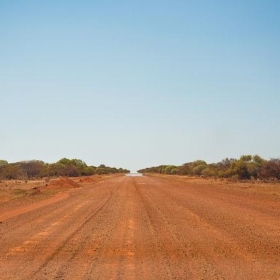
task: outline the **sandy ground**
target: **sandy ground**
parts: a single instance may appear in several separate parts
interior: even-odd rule
[[[121,176],[96,178],[92,178],[77,178],[73,180],[61,177],[59,181],[37,186],[38,190],[24,186],[27,194],[10,198],[13,191],[12,187],[0,201],[0,279],[150,279],[261,279],[280,280],[280,184],[235,183],[180,177],[157,176],[129,177]]]

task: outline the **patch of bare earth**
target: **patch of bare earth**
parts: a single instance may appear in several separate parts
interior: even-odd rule
[[[95,174],[94,176],[80,177],[74,178],[62,177],[49,179],[33,180],[9,180],[1,181],[0,186],[0,221],[4,214],[11,216],[11,213],[24,211],[22,209],[36,209],[42,205],[44,205],[50,201],[50,203],[58,197],[65,197],[66,194],[62,195],[61,193],[67,192],[75,188],[79,188],[88,185],[84,182],[91,182],[91,184],[104,180],[104,178],[109,178],[113,176],[107,175],[100,176]]]
[[[79,188],[73,186],[68,191],[62,192],[51,198],[37,202],[36,208],[25,211],[22,205],[22,211],[4,219],[0,225],[0,271],[1,279],[153,279],[259,279],[279,280],[280,276],[280,207],[279,185],[267,185],[244,183],[233,183],[181,177],[161,177],[157,176],[131,177],[120,176],[103,179],[97,182],[84,178],[76,178],[74,183],[81,184]]]

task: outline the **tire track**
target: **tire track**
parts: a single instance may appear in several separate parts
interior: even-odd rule
[[[100,211],[101,211],[105,204],[109,202],[110,200],[110,195],[109,197],[102,200],[92,212],[89,216],[83,217],[82,221],[81,221],[77,224],[75,229],[70,233],[68,233],[68,236],[61,242],[59,244],[54,251],[51,252],[45,259],[45,260],[36,271],[27,276],[27,279],[32,279],[37,274],[52,261],[54,260],[55,256],[59,254],[59,253],[67,244],[70,240],[74,238],[74,236],[78,234],[89,221]],[[73,260],[73,258],[77,255],[77,251],[67,260],[69,261]],[[79,246],[78,250],[81,249]],[[81,242],[79,245],[81,246]]]
[[[227,202],[228,196],[223,199],[216,199],[216,194],[212,187],[213,193],[209,193],[209,189],[207,189],[207,196],[203,193],[203,189],[198,187],[193,193],[193,186],[182,182],[177,189],[177,181],[175,186],[172,180],[156,180],[151,180],[151,184],[149,189],[150,197],[155,197],[157,202],[164,201],[168,204],[161,208],[161,212],[168,213],[169,222],[174,226],[174,232],[178,232],[178,238],[184,240],[183,232],[192,233],[189,237],[196,246],[196,252],[200,254],[199,259],[204,258],[216,266],[218,271],[223,271],[225,279],[258,279],[262,274],[262,279],[279,279],[274,275],[279,275],[279,269],[276,269],[280,250],[279,244],[279,234],[275,240],[275,234],[270,234],[269,229],[271,228],[280,230],[279,221],[274,220],[273,224],[267,219],[258,218],[259,213],[257,209],[253,212],[250,206],[247,210],[244,206],[240,207],[237,200],[235,205]],[[177,215],[179,219],[174,219]],[[252,216],[257,218],[252,220]],[[193,221],[189,217],[195,218]]]
[[[16,274],[14,274],[12,279],[22,279],[23,275],[27,275],[25,279],[34,279],[35,275],[52,260],[55,256],[76,233],[95,215],[100,211],[109,200],[111,196],[110,192],[106,191],[107,194],[105,198],[102,195],[96,196],[101,198],[99,202],[93,207],[88,208],[90,201],[89,199],[85,200],[80,196],[79,200],[75,200],[69,206],[67,203],[61,212],[66,214],[61,216],[49,225],[32,236],[26,239],[26,233],[25,236],[25,240],[22,245],[11,248],[4,258],[5,262],[8,262],[10,265],[6,267],[4,273],[9,275],[7,279],[11,279],[11,274],[14,269],[14,263],[17,263],[17,267]],[[79,220],[75,221],[71,225],[72,218],[77,216],[81,216]],[[30,263],[32,263],[33,272],[30,272]],[[35,257],[36,262],[32,261]]]
[[[0,227],[0,244],[5,251],[0,252],[0,278],[4,280],[36,279],[40,280],[59,279],[67,280],[78,279],[90,280],[125,279],[133,280],[178,279],[210,280],[215,279],[246,279],[279,280],[280,276],[279,260],[280,252],[280,222],[275,218],[280,209],[275,206],[276,200],[272,203],[274,208],[270,212],[268,206],[271,200],[266,196],[260,197],[260,205],[254,206],[249,205],[257,200],[255,195],[251,201],[249,195],[239,198],[232,190],[217,188],[209,185],[197,186],[184,182],[147,177],[136,178],[123,176],[106,180],[98,184],[98,188],[85,187],[70,193],[69,198],[7,220]],[[27,222],[32,224],[20,229]]]
[[[216,268],[203,257],[201,256],[199,252],[187,239],[191,240],[192,236],[189,235],[187,227],[184,232],[189,238],[181,238],[178,235],[178,231],[167,215],[166,211],[162,211],[160,205],[165,207],[171,203],[169,198],[159,199],[161,202],[165,201],[165,206],[162,203],[158,204],[155,198],[159,198],[159,193],[149,193],[153,186],[147,183],[145,193],[140,191],[142,188],[138,187],[139,196],[141,197],[144,205],[154,227],[157,237],[160,242],[158,245],[168,267],[170,271],[168,277],[172,279],[226,279]],[[174,223],[174,216],[173,221]]]

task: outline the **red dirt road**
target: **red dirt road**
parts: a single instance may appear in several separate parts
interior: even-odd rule
[[[14,209],[12,214],[0,213],[0,279],[106,279],[218,279],[261,279],[280,280],[280,198],[278,194],[258,192],[258,186],[254,187],[254,191],[207,182],[198,184],[192,181],[153,177],[127,177],[123,176],[109,179],[69,191],[54,198],[39,202],[33,206]]]

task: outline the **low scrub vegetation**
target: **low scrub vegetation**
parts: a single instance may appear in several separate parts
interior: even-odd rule
[[[58,162],[49,164],[42,161],[36,160],[24,161],[13,163],[9,163],[4,160],[0,160],[0,179],[30,179],[48,177],[69,176],[67,177],[87,176],[97,174],[129,173],[129,170],[121,168],[109,167],[103,164],[102,164],[97,167],[93,166],[89,166],[83,161],[79,159],[72,159],[62,158]]]
[[[198,160],[193,162],[186,163],[182,165],[178,166],[172,165],[162,165],[154,167],[145,168],[137,171],[139,172],[144,173],[174,174],[180,175],[201,176],[207,177],[226,178],[230,178],[243,180],[248,179],[267,179],[280,180],[280,159],[278,158],[267,160],[263,159],[258,155],[242,155],[239,159],[227,158],[217,163],[213,163],[209,164],[202,160]]]

